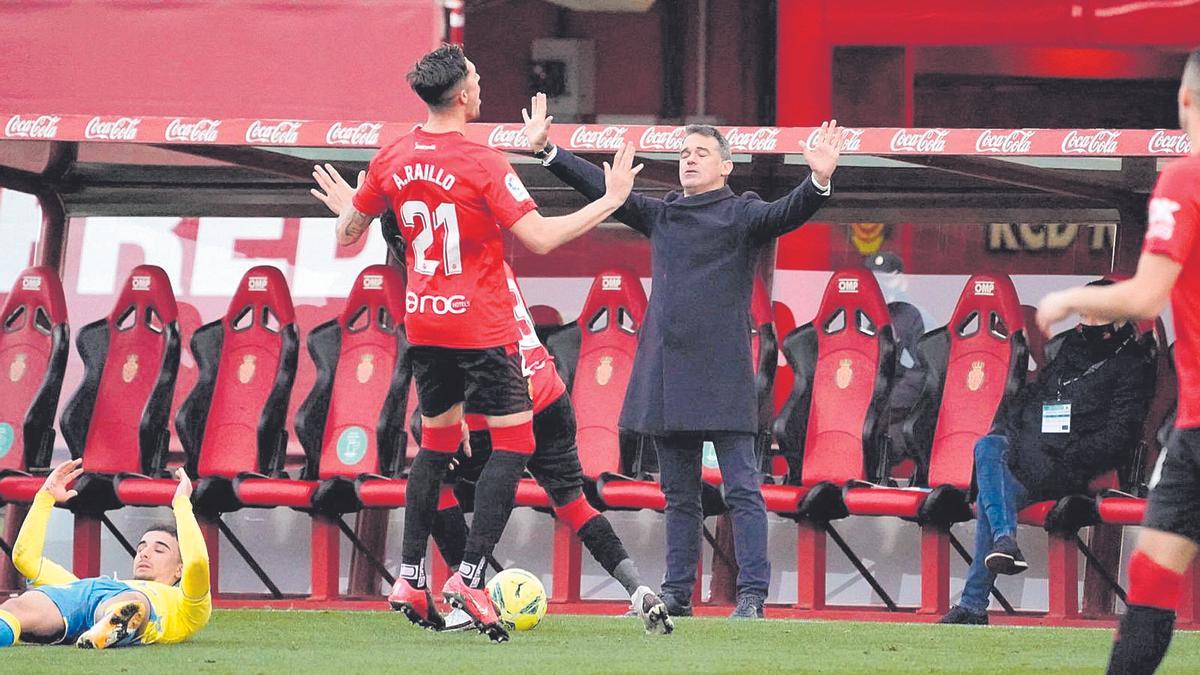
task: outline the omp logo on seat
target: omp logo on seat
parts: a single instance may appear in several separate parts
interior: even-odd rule
[[[854,278],[839,279],[838,286],[838,292],[850,294],[850,293],[857,294],[859,287],[859,280]]]
[[[604,275],[601,280],[602,284],[602,291],[612,291],[621,290],[622,284],[622,278],[618,275]]]
[[[145,291],[150,289],[151,285],[151,276],[142,276],[140,275],[131,277],[131,289],[135,291]]]
[[[364,275],[362,282],[362,290],[374,290],[381,289],[383,285],[383,275]]]
[[[974,294],[977,296],[987,296],[989,297],[994,296],[995,285],[995,281],[977,281],[974,285]]]
[[[31,291],[40,291],[42,284],[42,278],[38,276],[27,276],[22,278],[22,290]]]
[[[256,292],[266,291],[268,287],[268,278],[264,276],[254,276],[247,279],[247,289],[250,291],[258,291]]]

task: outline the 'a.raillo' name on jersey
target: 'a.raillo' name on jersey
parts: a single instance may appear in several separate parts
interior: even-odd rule
[[[407,184],[414,180],[430,182],[438,185],[447,191],[451,190],[456,181],[456,177],[441,168],[429,163],[406,164],[403,168],[403,176],[398,173],[393,173],[392,178],[398,189],[403,190]]]

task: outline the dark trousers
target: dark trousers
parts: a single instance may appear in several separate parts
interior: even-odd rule
[[[702,449],[704,440],[710,440],[714,445],[723,481],[723,494],[731,512],[736,558],[739,568],[737,584],[738,593],[753,593],[765,597],[770,583],[770,564],[767,557],[767,516],[760,488],[761,478],[755,453],[755,435],[750,433],[716,432],[680,432],[654,438],[660,467],[660,481],[666,500],[666,537],[667,541],[666,574],[661,590],[682,601],[691,599],[701,548],[703,517],[701,498]]]

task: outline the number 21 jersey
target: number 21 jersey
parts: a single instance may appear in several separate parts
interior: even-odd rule
[[[408,273],[405,326],[411,344],[467,349],[482,349],[516,344],[520,337],[513,320],[512,297],[505,274],[502,231],[537,207],[501,151],[468,141],[458,132],[433,134],[417,129],[381,149],[371,161],[364,181],[354,197],[354,208],[367,215],[379,215],[389,206],[394,210],[406,247],[405,256]]]

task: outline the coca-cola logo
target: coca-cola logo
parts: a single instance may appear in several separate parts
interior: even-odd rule
[[[344,126],[339,122],[334,122],[327,131],[326,140],[327,144],[366,146],[378,145],[380,132],[384,124],[366,122],[352,126]]]
[[[60,117],[51,115],[42,115],[36,118],[24,119],[18,115],[14,115],[8,121],[5,127],[5,136],[12,138],[28,138],[49,139],[57,137]]]
[[[1188,137],[1183,131],[1171,132],[1160,129],[1154,132],[1148,143],[1148,152],[1152,154],[1191,154],[1192,146]]]
[[[620,148],[625,141],[625,135],[628,130],[625,126],[609,126],[597,129],[590,128],[586,126],[577,126],[570,136],[570,143],[572,147],[582,149],[615,151]]]
[[[488,137],[488,146],[493,147],[529,149],[528,141],[522,129],[509,129],[499,125],[492,129]]]
[[[246,132],[245,138],[248,143],[267,144],[296,144],[298,140],[298,132],[303,123],[298,121],[283,121],[272,124],[265,124],[260,120],[256,120],[251,123]]]
[[[221,122],[213,119],[201,119],[192,123],[186,123],[181,119],[175,118],[167,126],[165,132],[165,140],[171,142],[206,143],[215,143],[218,139],[218,132]]]
[[[890,147],[893,152],[940,153],[945,151],[946,140],[949,134],[947,129],[929,129],[921,131],[911,132],[906,129],[901,129],[894,134],[890,143]]]
[[[138,127],[141,122],[141,118],[123,117],[105,122],[101,117],[92,117],[86,125],[84,135],[86,139],[93,140],[132,141],[137,138]]]
[[[677,152],[682,150],[684,138],[684,127],[676,127],[664,129],[653,126],[645,128],[640,139],[639,147],[644,150],[653,150],[669,152]]]
[[[977,138],[975,146],[977,152],[986,152],[1004,154],[1022,154],[1029,153],[1031,149],[1031,141],[1035,133],[1031,130],[1013,130],[1006,132],[998,132],[987,128]]]
[[[841,128],[842,140],[840,150],[847,152],[860,152],[863,129],[851,128]],[[809,147],[816,143],[820,132],[819,128],[812,131],[806,141]]]
[[[1114,130],[1096,130],[1091,133],[1082,133],[1078,130],[1072,130],[1066,134],[1062,141],[1061,148],[1064,153],[1075,154],[1112,154],[1117,152],[1118,147],[1117,142],[1121,132]]]
[[[780,132],[778,128],[763,127],[750,131],[744,132],[735,127],[727,131],[726,137],[732,151],[737,152],[773,152],[776,148]]]

